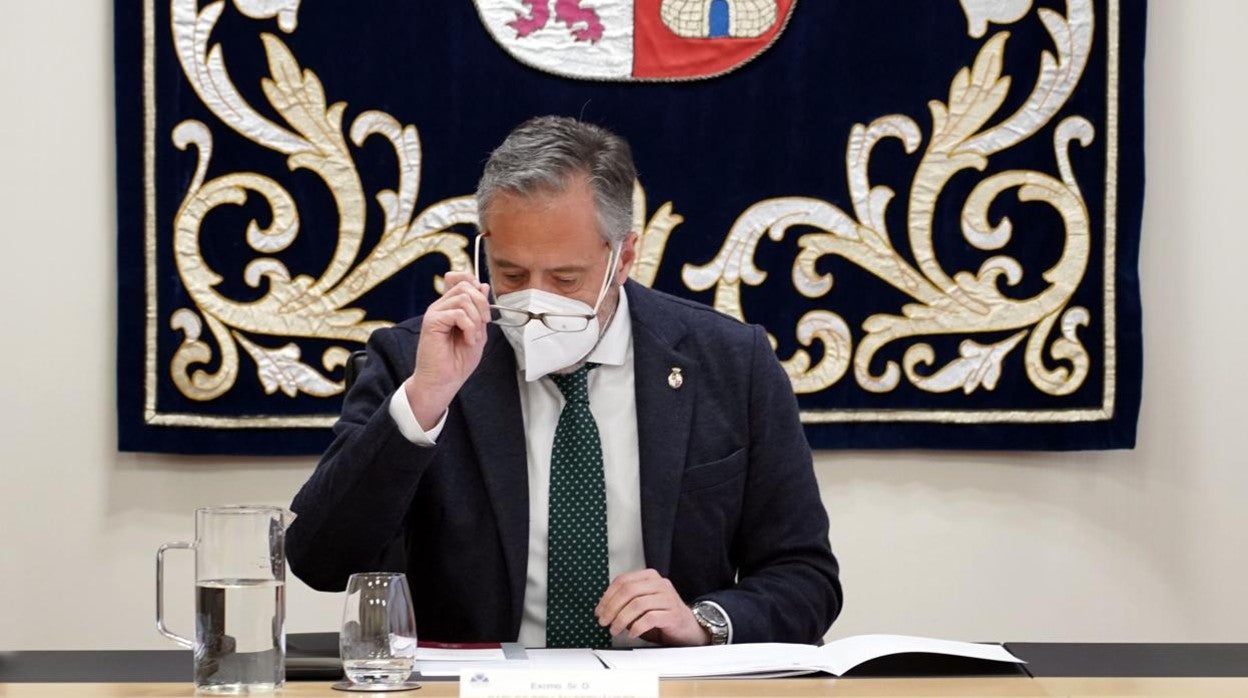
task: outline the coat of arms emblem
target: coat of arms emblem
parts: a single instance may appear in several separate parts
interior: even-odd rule
[[[796,0],[473,0],[489,33],[509,54],[526,64],[549,73],[577,79],[633,81],[696,80],[723,74],[745,64],[766,50],[783,32]]]

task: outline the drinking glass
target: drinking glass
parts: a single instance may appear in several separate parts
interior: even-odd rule
[[[413,671],[417,645],[417,636],[413,605],[407,579],[403,573],[373,572],[352,574],[348,582],[340,640],[340,654],[346,677],[354,688],[369,690],[392,690],[413,687],[407,680]]]

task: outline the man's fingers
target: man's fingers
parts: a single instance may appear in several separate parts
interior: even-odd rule
[[[476,294],[483,295],[482,284],[470,279],[466,279],[454,284],[446,284],[444,292],[442,296],[443,298],[454,295],[465,294]]]
[[[673,625],[674,616],[669,609],[651,611],[643,615],[628,627],[628,637],[634,640],[656,629],[660,631]]]
[[[475,342],[478,338],[483,324],[473,316],[477,315],[474,310],[471,316],[468,311],[458,307],[443,309],[430,314],[430,319],[434,326],[442,331],[447,332],[454,328],[458,328],[467,337]]]
[[[454,285],[446,284],[442,297],[443,298],[460,295],[470,295],[479,296],[485,300],[488,285],[479,283],[474,280],[462,280]]]
[[[601,624],[606,625],[614,622],[621,610],[635,598],[671,591],[672,595],[677,598],[674,589],[667,580],[657,574],[657,573],[632,576],[625,578],[624,574],[611,585],[616,587],[613,591],[609,589],[596,611]]]
[[[484,322],[488,322],[490,318],[489,299],[489,289],[488,284],[480,283],[474,283],[478,293],[471,295],[480,312]]]
[[[453,296],[445,297],[439,301],[439,310],[453,308],[462,310],[479,323],[483,324],[488,323],[489,319],[488,305],[485,304],[483,299],[478,300],[465,293]]]
[[[449,289],[459,284],[464,282],[476,285],[478,282],[474,274],[467,271],[450,271],[444,277],[444,284],[445,288]]]
[[[456,326],[463,332],[465,336],[472,337],[476,336],[479,323],[464,310],[460,309],[455,309],[450,311],[453,315]]]
[[[663,579],[654,569],[646,569],[620,574],[613,580],[605,591],[594,612],[601,617],[607,610],[618,611],[618,607],[623,605],[636,594],[627,592],[634,584]],[[622,591],[626,594],[623,599],[617,598]]]
[[[670,601],[659,593],[654,593],[635,597],[627,603],[611,621],[610,632],[612,637],[631,628],[638,619],[648,614],[665,608]]]
[[[464,303],[470,304],[472,312],[476,314],[482,323],[489,323],[490,313],[488,296],[489,290],[488,284],[480,283],[473,281],[464,281],[447,289],[443,296],[430,305],[430,311],[443,308],[455,307],[468,308]]]

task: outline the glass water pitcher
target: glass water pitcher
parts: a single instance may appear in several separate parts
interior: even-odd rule
[[[278,506],[213,506],[195,510],[195,542],[170,542],[159,547],[156,559],[156,621],[158,632],[194,652],[194,685],[199,692],[239,694],[274,691],[285,683],[285,569],[284,536],[289,514]],[[165,626],[163,577],[165,552],[171,549],[189,549],[195,552],[195,634],[193,640],[172,632]]]

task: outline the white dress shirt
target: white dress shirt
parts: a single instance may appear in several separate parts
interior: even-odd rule
[[[609,578],[613,579],[622,573],[645,569],[640,506],[639,457],[631,320],[626,293],[620,292],[616,315],[587,360],[600,365],[588,374],[589,405],[599,429],[603,453],[607,514]],[[521,366],[517,373],[527,456],[529,516],[528,562],[522,621],[518,641],[526,647],[545,647],[547,596],[548,528],[550,465],[554,434],[565,399],[549,377],[526,383]],[[413,416],[404,390],[400,387],[390,400],[389,411],[403,436],[417,445],[432,446],[445,426],[445,416],[426,433]],[[648,643],[628,640],[626,632],[613,639],[613,646],[636,646]]]

